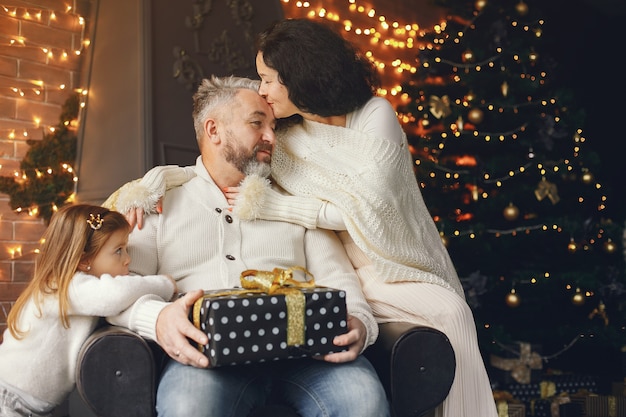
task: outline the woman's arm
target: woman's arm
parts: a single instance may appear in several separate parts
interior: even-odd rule
[[[333,230],[345,230],[345,226],[340,212],[337,207],[328,202],[312,197],[306,197],[294,196],[277,191],[271,187],[269,180],[255,175],[251,175],[242,181],[240,187],[231,187],[225,191],[228,200],[234,207],[234,213],[243,220],[250,220],[259,219],[285,221],[301,225],[309,229],[313,229],[317,227]]]

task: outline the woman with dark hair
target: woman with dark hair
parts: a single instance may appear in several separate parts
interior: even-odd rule
[[[259,92],[271,106],[277,119],[281,120],[271,164],[272,179],[291,195],[287,197],[272,190],[265,179],[250,174],[238,187],[224,190],[235,214],[246,221],[258,218],[291,222],[311,228],[317,227],[336,230],[360,278],[363,290],[378,322],[405,321],[433,327],[448,335],[455,352],[457,367],[454,381],[448,397],[439,408],[439,415],[447,417],[496,417],[497,412],[489,381],[479,349],[474,319],[453,264],[422,198],[414,173],[406,136],[391,105],[386,99],[376,96],[377,74],[370,62],[338,34],[326,26],[307,19],[288,19],[274,24],[258,36],[256,64],[261,83]],[[117,194],[108,202],[119,210],[135,216],[137,195],[152,195],[152,199],[143,202],[143,210],[152,212],[163,189],[184,180],[186,168],[155,167],[129,191]]]

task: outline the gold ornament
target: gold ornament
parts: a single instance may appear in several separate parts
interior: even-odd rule
[[[501,90],[503,97],[507,97],[509,89],[509,86],[507,82],[505,81],[504,81],[501,86]]]
[[[503,215],[506,220],[513,221],[517,219],[519,215],[519,210],[513,203],[509,203],[509,204],[503,211]]]
[[[611,240],[613,239],[608,238],[608,240],[604,243],[603,247],[605,252],[609,254],[613,254],[616,250],[617,249],[616,244]]]
[[[520,16],[524,16],[528,13],[529,9],[527,4],[522,0],[515,6],[515,8],[517,12]]]
[[[538,53],[536,51],[532,50],[528,55],[530,62],[536,62],[538,58]]]
[[[473,91],[470,90],[466,95],[465,98],[466,101],[470,102],[474,100],[475,99],[475,95]]]
[[[442,230],[440,233],[440,236],[441,240],[445,247],[448,247],[449,243],[449,239],[445,235]]]
[[[427,128],[430,124],[430,122],[427,115],[423,115],[425,116],[421,119],[421,123],[422,127]]]
[[[430,112],[438,119],[444,118],[451,114],[450,101],[449,96],[445,95],[440,98],[432,95],[429,100]]]
[[[571,238],[569,243],[567,247],[569,252],[571,253],[575,253],[576,252],[578,248],[574,238]]]
[[[586,169],[583,173],[581,178],[583,183],[585,184],[589,184],[593,182],[594,178],[593,174],[587,170]]]
[[[483,120],[484,115],[483,111],[477,108],[472,108],[468,113],[468,120],[474,124],[478,124],[482,122]]]
[[[581,291],[580,288],[576,288],[576,290],[574,295],[572,298],[572,303],[577,306],[582,306],[585,302],[585,300],[584,296]]]
[[[540,182],[539,181],[538,187],[535,191],[535,195],[538,201],[541,201],[547,196],[553,204],[557,204],[560,200],[560,198],[558,195],[558,190],[556,184],[547,181],[544,176]]]
[[[521,301],[514,288],[506,295],[505,301],[508,306],[512,308],[518,307],[520,305]]]
[[[473,52],[469,49],[467,49],[462,55],[462,61],[468,63],[466,62],[470,62],[470,63],[474,61],[474,57]]]
[[[487,1],[485,0],[478,0],[475,2],[475,6],[476,10],[480,11],[481,10],[487,5]]]

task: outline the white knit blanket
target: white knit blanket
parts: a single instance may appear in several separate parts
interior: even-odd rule
[[[374,263],[378,275],[387,282],[418,281],[434,283],[452,290],[464,298],[464,293],[455,269],[432,218],[425,205],[412,168],[412,159],[405,139],[403,148],[383,138],[370,137],[354,130],[305,120],[302,125],[292,127],[285,133],[280,134],[272,158],[272,178],[292,195],[315,197],[332,202],[342,213],[347,230],[357,245]]]

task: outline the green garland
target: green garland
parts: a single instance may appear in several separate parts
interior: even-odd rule
[[[72,167],[76,159],[77,139],[75,132],[71,128],[71,122],[78,118],[79,106],[79,98],[78,94],[72,94],[63,105],[59,123],[55,128],[53,132],[46,134],[42,140],[28,139],[27,143],[30,147],[24,158],[20,163],[21,175],[7,176],[0,176],[0,192],[10,195],[10,207],[19,213],[27,212],[43,219],[48,223],[55,210],[68,202],[75,190],[75,175]]]

